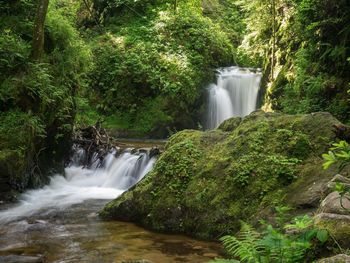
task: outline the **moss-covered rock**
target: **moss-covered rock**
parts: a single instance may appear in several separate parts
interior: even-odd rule
[[[229,132],[234,130],[234,129],[238,127],[242,120],[240,117],[234,117],[236,118],[231,118],[226,120],[219,125],[218,129],[222,130],[223,131]]]
[[[329,213],[319,213],[315,218],[315,222],[318,227],[322,229],[326,229],[335,240],[344,248],[350,248],[350,216],[348,215],[344,215]]]
[[[331,142],[336,139],[332,129],[333,125],[339,123],[333,116],[327,113],[318,113],[306,115],[287,115],[276,113],[265,113],[258,111],[246,116],[236,127],[230,123],[236,123],[235,119],[226,122],[230,128],[224,128],[205,132],[190,130],[180,132],[171,137],[164,152],[158,160],[152,172],[136,186],[117,199],[109,203],[99,214],[104,218],[117,219],[137,222],[154,230],[183,233],[202,238],[214,238],[237,230],[240,225],[239,220],[255,221],[255,216],[282,202],[288,203],[300,208],[311,207],[320,200],[320,191],[316,191],[319,199],[311,198],[298,203],[298,197],[319,181],[326,185],[335,171],[323,171],[321,154],[327,150]]]
[[[324,258],[317,261],[317,263],[345,263],[350,262],[350,256],[345,254],[339,254],[328,258]]]

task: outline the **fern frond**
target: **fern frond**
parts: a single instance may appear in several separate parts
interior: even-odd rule
[[[259,257],[260,251],[264,249],[260,241],[260,234],[247,224],[242,222],[242,228],[239,234],[238,238],[231,236],[225,236],[220,239],[223,243],[227,251],[231,256],[235,256],[240,258],[244,262],[259,262]]]

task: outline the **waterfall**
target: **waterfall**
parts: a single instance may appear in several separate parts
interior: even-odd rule
[[[108,154],[101,163],[92,165],[90,168],[85,168],[80,165],[84,157],[85,153],[83,149],[76,148],[70,164],[65,170],[65,176],[58,174],[52,177],[49,184],[40,189],[30,190],[21,195],[18,206],[0,212],[0,222],[8,222],[36,214],[48,214],[53,211],[64,209],[72,205],[81,203],[90,199],[114,199],[141,180],[152,168],[156,157],[152,157],[149,152],[145,151],[127,149],[118,154],[116,150]]]
[[[207,123],[207,128],[212,129],[216,128],[225,120],[231,117],[244,117],[256,109],[257,100],[261,78],[261,74],[262,73],[245,68],[235,67],[221,68],[217,72],[217,84],[210,84],[208,88],[209,94],[209,99]]]

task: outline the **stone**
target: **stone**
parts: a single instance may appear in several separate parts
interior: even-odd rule
[[[33,256],[15,255],[9,255],[5,256],[0,256],[0,263],[36,263],[40,263],[44,262],[44,260],[42,256]]]
[[[350,263],[350,256],[345,254],[340,254],[330,257],[321,259],[316,262],[318,263]]]
[[[240,227],[240,220],[253,224],[264,211],[268,211],[264,219],[274,217],[274,206],[284,204],[297,208],[295,214],[305,214],[305,209],[315,212],[319,207],[322,197],[326,196],[327,184],[336,174],[336,168],[332,167],[326,170],[322,168],[323,159],[319,157],[329,149],[329,142],[336,140],[332,125],[339,123],[332,115],[325,113],[290,115],[279,113],[266,113],[258,111],[251,114],[235,125],[223,130],[219,129],[208,131],[184,130],[171,136],[164,151],[158,159],[154,168],[145,178],[114,201],[109,202],[99,214],[102,218],[132,221],[156,231],[185,234],[203,239],[215,239],[219,236],[235,233]]]
[[[293,206],[305,208],[317,208],[319,205],[322,197],[326,191],[327,189],[327,184],[328,178],[322,178],[319,180],[317,180],[305,185],[298,189],[303,189],[295,195],[291,197],[290,198],[290,202]]]
[[[233,117],[235,118],[230,118],[221,123],[218,128],[219,129],[225,132],[228,132],[232,131],[238,127],[242,120],[240,117]]]
[[[350,217],[349,215],[345,215],[329,213],[319,213],[321,214],[317,214],[314,218],[315,222],[315,224],[318,228],[327,230],[333,238],[335,238],[340,245],[344,248],[350,248]]]
[[[331,191],[332,191],[336,185],[336,183],[342,183],[347,190],[350,189],[350,178],[343,176],[344,175],[337,174],[328,182],[327,186],[330,192]]]
[[[338,182],[348,184],[350,184],[350,178],[349,178],[342,175],[338,174],[336,175],[332,178],[331,182]]]
[[[341,200],[341,195],[337,192],[332,192],[323,200],[320,206],[320,210],[323,214],[324,213],[344,214],[345,215],[350,214],[350,197],[349,195],[345,195]],[[342,205],[341,203],[342,200]]]

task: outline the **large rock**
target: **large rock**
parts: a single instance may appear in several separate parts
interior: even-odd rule
[[[239,220],[252,221],[265,211],[271,211],[273,207],[286,203],[300,209],[317,209],[328,183],[336,172],[332,169],[323,171],[321,154],[327,151],[331,142],[336,140],[332,125],[340,123],[329,113],[317,113],[306,115],[288,115],[277,113],[264,113],[258,110],[240,121],[233,119],[231,127],[206,132],[187,130],[178,133],[171,137],[164,152],[157,161],[153,171],[135,187],[107,205],[99,215],[105,218],[133,221],[156,230],[171,232],[184,233],[203,238],[214,238],[237,230],[240,226]]]
[[[329,192],[333,190],[337,183],[341,183],[344,186],[346,190],[349,190],[350,188],[350,178],[344,176],[339,174],[336,174],[332,179],[327,185]]]
[[[315,225],[322,229],[326,229],[335,240],[344,248],[350,248],[350,216],[348,215],[344,215],[329,213],[321,213],[315,216]]]
[[[317,261],[317,263],[350,263],[350,256],[345,254],[340,254],[327,258],[322,259]]]
[[[341,197],[339,193],[337,192],[332,192],[323,200],[320,206],[320,212],[324,213],[345,214],[350,214],[350,196],[348,195]]]
[[[238,127],[242,120],[240,117],[234,117],[236,118],[231,118],[226,120],[219,125],[218,129],[222,130],[223,131],[228,132],[232,131]]]

